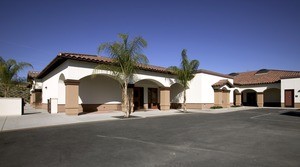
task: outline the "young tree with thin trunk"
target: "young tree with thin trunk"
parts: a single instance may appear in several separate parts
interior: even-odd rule
[[[176,75],[177,75],[179,83],[183,86],[184,91],[183,108],[184,112],[186,112],[186,90],[187,90],[189,86],[189,82],[195,77],[195,74],[200,64],[198,60],[194,60],[190,61],[189,60],[186,53],[188,51],[185,49],[183,49],[181,55],[182,59],[181,62],[180,67],[174,66],[170,66],[168,69]]]
[[[125,114],[124,117],[129,117],[132,111],[130,105],[130,99],[128,95],[128,85],[138,69],[138,65],[147,64],[148,60],[146,56],[142,54],[142,49],[147,46],[147,42],[141,37],[136,37],[129,41],[129,35],[125,34],[119,34],[120,41],[110,42],[104,43],[100,45],[98,49],[98,53],[104,52],[107,53],[112,60],[112,62],[110,65],[104,64],[100,64],[94,69],[94,74],[97,74],[97,70],[106,70],[110,71],[112,75],[115,79],[119,81],[122,89],[122,110]]]
[[[23,80],[22,79],[18,77],[18,73],[27,67],[31,67],[32,69],[32,65],[28,63],[24,62],[16,62],[16,60],[12,59],[8,59],[6,62],[1,56],[0,59],[0,83],[4,89],[3,91],[4,97],[8,97],[8,95],[12,87],[22,83]]]

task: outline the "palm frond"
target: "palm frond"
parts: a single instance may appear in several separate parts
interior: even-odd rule
[[[184,89],[187,89],[189,85],[189,82],[195,77],[195,73],[197,70],[199,66],[199,62],[200,61],[196,60],[189,61],[187,54],[187,50],[185,49],[183,49],[181,53],[181,59],[180,68],[176,67],[177,66],[172,66],[167,69],[177,75],[179,83],[183,85]]]

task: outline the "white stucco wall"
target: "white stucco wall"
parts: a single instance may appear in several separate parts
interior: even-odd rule
[[[63,74],[62,73],[59,77],[58,86],[58,96],[57,100],[58,104],[65,104],[65,98],[66,90],[64,80],[65,82],[65,78]]]
[[[0,116],[13,116],[22,115],[22,98],[0,98]]]
[[[63,75],[65,80],[69,79],[74,80],[80,80],[88,76],[90,76],[94,73],[94,69],[97,64],[72,60],[67,60],[62,64],[55,69],[42,79],[42,103],[47,103],[47,99],[54,98],[58,98],[58,104],[65,104],[65,90],[63,80],[59,78]],[[170,87],[174,83],[176,83],[176,81],[172,75],[147,71],[140,70],[134,77],[131,83],[137,83],[143,80],[150,80],[156,83],[156,87]],[[95,104],[101,102],[107,102],[107,100],[101,99],[97,96],[97,100],[92,100],[96,95],[86,100],[87,104]],[[99,70],[98,73],[102,75],[111,75],[111,73],[105,70]],[[93,89],[96,88],[96,85],[93,85],[87,90],[85,91],[93,93],[89,89]],[[85,103],[83,99],[79,96],[79,104]],[[116,101],[111,101],[108,103],[117,103],[121,100],[118,97]],[[110,94],[118,93],[113,91],[110,92]],[[81,97],[86,97],[83,93]],[[148,87],[152,87],[149,84]],[[144,95],[147,96],[146,92]],[[147,85],[144,86],[147,87]],[[107,83],[102,83],[105,84]],[[105,91],[107,90],[102,90]]]
[[[176,83],[172,85],[171,84],[170,91],[170,102],[173,103],[183,103],[183,89],[182,85],[181,85],[177,83]]]
[[[43,84],[42,85],[42,103],[47,103],[47,99],[54,98],[58,98],[58,84],[60,75],[63,74],[67,79],[68,73],[68,61],[65,62],[56,68],[52,71],[46,76],[42,79]]]
[[[120,104],[121,102],[121,91],[120,84],[114,79],[107,76],[99,75],[93,76],[95,77],[89,76],[85,77],[80,80],[79,89],[79,104]]]
[[[72,60],[68,60],[62,64],[51,72],[46,76],[42,79],[43,85],[42,95],[43,99],[42,102],[47,104],[47,99],[54,98],[58,98],[58,104],[65,104],[65,92],[62,80],[62,78],[59,85],[59,77],[63,74],[65,80],[69,79],[74,80],[80,80],[80,91],[79,104],[84,103],[89,104],[104,103],[118,103],[122,100],[118,98],[120,96],[114,98],[118,100],[113,101],[108,99],[104,99],[100,98],[100,94],[107,97],[111,95],[120,94],[120,88],[118,89],[111,88],[107,89],[99,89],[99,83],[103,84],[103,87],[111,86],[116,88],[117,82],[112,82],[108,81],[103,82],[98,80],[96,82],[84,80],[84,78],[93,75],[94,69],[97,64],[93,63]],[[190,87],[187,91],[187,103],[214,103],[214,91],[211,85],[217,82],[222,79],[227,79],[233,84],[233,79],[222,77],[204,73],[197,73],[194,79],[190,83]],[[148,85],[145,83],[143,83],[145,80],[154,82],[155,87],[172,87],[170,86],[176,83],[175,75],[166,74],[140,70],[135,76],[131,82],[131,83],[139,85],[145,88],[144,91],[144,98],[146,104],[147,88],[149,87],[153,87],[153,85]],[[230,102],[233,103],[233,88],[228,88],[230,91]],[[99,73],[107,75],[111,75],[108,71],[100,70]],[[171,101],[177,101],[173,98],[175,97],[174,92],[171,96]],[[180,102],[182,102],[182,95],[179,94],[178,97]],[[85,92],[81,90],[86,89]],[[98,90],[94,91],[91,90]]]
[[[172,83],[176,83],[175,82],[174,76],[167,74],[151,72],[152,71],[146,71],[140,70],[135,75],[131,83],[135,83],[141,80],[151,80],[156,81],[159,86],[164,87],[170,87]],[[94,69],[97,64],[85,62],[81,62],[72,60],[68,60],[69,64],[68,73],[67,79],[71,79],[78,80],[86,76],[93,74]],[[110,73],[104,70],[99,70],[99,73],[103,74],[107,74],[109,75]]]
[[[220,80],[224,79],[228,79],[232,84],[233,80],[233,79],[226,78],[209,74],[203,73],[197,73],[195,77],[190,83],[190,89],[187,90],[187,103],[214,103],[214,91],[212,87],[212,85]],[[233,90],[232,92],[231,88],[228,88],[230,91],[230,101],[232,104],[233,100]]]
[[[294,91],[294,97],[295,103],[300,103],[300,78],[292,78],[288,79],[282,79],[281,82],[281,103],[284,103],[284,95],[285,90],[289,89],[293,89]]]

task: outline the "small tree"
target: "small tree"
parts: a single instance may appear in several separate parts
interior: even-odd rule
[[[181,55],[182,59],[181,62],[180,67],[174,66],[170,66],[168,69],[176,75],[177,75],[179,83],[183,86],[184,91],[184,95],[183,106],[184,112],[186,112],[186,90],[187,90],[189,86],[189,82],[195,77],[195,74],[200,64],[198,60],[195,60],[189,61],[186,53],[188,51],[185,49],[183,49]]]
[[[106,52],[112,60],[112,64],[110,65],[104,64],[100,64],[96,66],[94,72],[100,69],[105,70],[111,71],[113,76],[118,80],[121,86],[122,90],[122,110],[125,114],[124,117],[129,117],[131,113],[130,100],[127,92],[130,81],[133,77],[138,68],[138,64],[147,64],[148,60],[146,56],[142,54],[142,49],[147,46],[147,42],[141,37],[135,37],[133,40],[129,41],[129,36],[126,34],[119,34],[120,41],[111,42],[101,44],[98,49],[98,53]]]
[[[18,73],[27,67],[32,67],[32,65],[28,63],[24,62],[16,62],[16,60],[12,59],[8,59],[6,62],[1,56],[0,58],[0,82],[2,85],[4,90],[3,93],[4,97],[8,97],[9,92],[12,87],[17,85],[23,82],[24,81],[22,78],[18,77]]]

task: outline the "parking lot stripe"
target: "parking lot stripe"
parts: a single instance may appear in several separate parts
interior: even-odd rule
[[[266,114],[263,114],[251,117],[250,118],[252,119],[265,116],[270,115],[272,114],[270,113]]]

